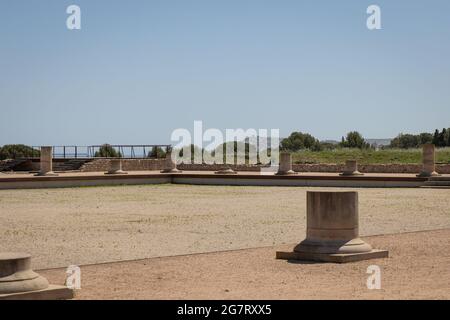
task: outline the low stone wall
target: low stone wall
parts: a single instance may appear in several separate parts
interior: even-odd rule
[[[13,169],[13,171],[33,171],[36,167],[34,163],[30,160],[27,160],[23,162],[14,166]],[[7,160],[0,160],[0,172],[5,170],[7,171],[11,171],[10,169],[6,170],[6,169],[10,163],[11,164],[17,163],[13,160],[9,160],[11,159]],[[39,168],[39,163],[37,163],[37,167]]]
[[[261,168],[261,166],[253,165],[231,165],[231,166],[220,164],[209,165],[207,164],[179,164],[181,165],[177,165],[177,168],[181,170],[188,171],[216,171],[227,168],[230,168],[236,171],[244,171],[259,172]]]
[[[422,164],[373,164],[369,165],[358,165],[359,171],[365,173],[401,173],[418,174],[422,169]],[[164,163],[165,159],[123,159],[122,170],[129,171],[138,171],[161,170],[164,168]],[[292,170],[299,172],[323,172],[336,173],[344,171],[344,164],[292,164]],[[83,165],[80,170],[84,172],[97,172],[110,170],[110,159],[96,159]],[[190,171],[216,171],[229,166],[219,165],[195,164],[182,164],[177,166],[179,170]],[[35,171],[39,170],[39,161],[32,161],[30,160],[15,168],[15,171]],[[247,171],[256,172],[260,171],[262,166],[254,165],[234,165],[230,167],[234,170],[246,172]],[[436,172],[443,174],[450,174],[450,164],[436,164]],[[7,162],[5,161],[0,161],[0,165]]]
[[[164,166],[165,159],[122,159],[122,169],[125,171],[143,171],[162,170]],[[110,159],[96,159],[83,165],[80,169],[80,171],[85,172],[97,172],[106,171],[110,169]]]
[[[416,174],[421,172],[422,168],[422,164],[370,164],[368,165],[358,165],[359,171],[365,173],[403,173]],[[294,171],[303,172],[330,172],[334,173],[343,172],[345,165],[337,164],[293,164],[292,166]],[[436,165],[436,169],[438,173],[445,174],[450,174],[450,164],[442,164],[440,165]]]

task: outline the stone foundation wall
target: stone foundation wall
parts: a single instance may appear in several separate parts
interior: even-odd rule
[[[30,160],[26,160],[26,161],[22,163],[15,166],[13,171],[33,171],[36,169],[35,168],[39,169],[39,162],[37,162],[37,165],[33,162]],[[9,163],[14,163],[14,160],[0,160],[0,172],[4,170]],[[10,171],[12,170],[8,170],[6,171]]]
[[[143,171],[162,170],[164,167],[164,159],[122,159],[122,169],[125,171]],[[85,172],[97,172],[106,171],[110,169],[110,159],[96,159],[83,165],[80,169],[80,171]]]
[[[367,173],[402,173],[417,174],[421,172],[422,168],[422,164],[374,164],[370,165],[359,165],[358,168],[360,172]],[[344,164],[292,164],[292,170],[299,172],[319,172],[338,173],[343,171],[345,166]],[[216,171],[225,167],[224,165],[189,164],[182,164],[176,167],[181,170],[190,171]],[[236,171],[260,171],[262,166],[252,165],[234,165],[230,167]],[[445,174],[450,174],[450,164],[443,164],[435,166],[438,173]]]
[[[422,164],[374,164],[370,165],[358,165],[359,171],[365,173],[401,173],[418,174],[422,169]],[[122,167],[126,171],[138,171],[161,170],[164,168],[164,163],[165,159],[124,159]],[[336,173],[344,171],[344,164],[292,164],[292,170],[300,172],[323,172]],[[110,163],[109,159],[96,159],[83,165],[80,170],[84,172],[96,172],[107,171],[110,167]],[[220,165],[192,164],[180,164],[177,169],[188,171],[216,171],[228,166]],[[21,170],[26,171],[35,171],[39,170],[39,161],[28,161],[14,169],[17,171]],[[231,166],[232,170],[247,172],[245,171],[259,172],[262,166],[252,165],[235,165]],[[436,164],[436,172],[443,174],[450,174],[450,164]],[[5,162],[7,161],[0,161],[0,165]]]
[[[368,165],[358,165],[358,171],[365,173],[403,173],[416,174],[421,172],[422,168],[422,164],[370,164]],[[334,173],[343,172],[345,165],[337,164],[293,164],[292,166],[294,171],[303,172],[330,172]],[[445,174],[450,174],[450,164],[439,164],[441,165],[436,165],[436,169],[438,173]]]
[[[181,170],[188,171],[217,171],[226,168],[230,168],[236,171],[246,171],[259,172],[261,168],[261,166],[253,165],[230,165],[232,166],[217,164],[212,165],[204,164],[179,164],[181,165],[177,165],[177,168]]]

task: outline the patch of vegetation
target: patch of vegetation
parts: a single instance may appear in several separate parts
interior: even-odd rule
[[[0,148],[0,160],[11,159],[23,158],[28,157],[39,157],[40,155],[40,151],[32,148],[32,147],[26,145],[20,144],[10,144],[8,145],[4,145],[4,146]]]
[[[115,149],[111,145],[107,144],[103,144],[99,149],[100,150],[96,151],[94,157],[116,158],[121,158],[122,156],[120,152]]]
[[[293,153],[292,156],[294,163],[318,163],[343,164],[347,160],[353,159],[358,161],[361,164],[417,164],[422,162],[422,148],[408,149],[398,149],[390,148],[378,150],[370,148],[366,149],[348,148],[335,148],[337,149],[318,151],[305,150]],[[450,148],[438,148],[436,154],[436,163],[450,163]]]
[[[153,147],[151,151],[148,152],[147,157],[150,158],[165,158],[166,156],[166,151],[162,149],[164,148],[158,147]],[[167,150],[170,151],[170,150],[171,149]]]

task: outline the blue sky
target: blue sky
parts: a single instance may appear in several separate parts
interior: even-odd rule
[[[192,0],[136,1],[72,0],[0,0],[0,145],[10,143],[65,145],[70,144],[83,145],[105,143],[121,144],[170,143],[170,135],[175,128],[193,129],[193,120],[202,120],[205,128],[268,128],[279,128],[283,137],[294,131],[308,132],[322,139],[338,139],[350,130],[359,130],[366,138],[390,138],[401,132],[417,133],[450,126],[450,0],[416,1],[374,1],[355,0],[339,1]],[[72,4],[80,5],[82,13],[82,30],[69,31],[66,27],[66,7]],[[382,30],[370,31],[366,28],[366,8],[372,4],[380,5],[382,14]]]

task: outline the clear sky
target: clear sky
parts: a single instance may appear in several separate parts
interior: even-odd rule
[[[293,0],[131,0],[127,1],[99,0],[0,0],[0,144],[19,143],[34,145],[84,145],[104,143],[121,144],[170,143],[170,135],[175,128],[193,129],[193,120],[202,120],[206,128],[279,128],[283,137],[294,130],[308,132],[321,139],[338,139],[350,130],[359,130],[366,138],[390,138],[401,132],[417,133],[450,126],[450,1],[378,0],[309,1]],[[371,3],[381,6],[382,30],[369,31],[366,26],[367,8]],[[81,30],[66,29],[66,7],[72,4],[80,5],[82,14]]]

